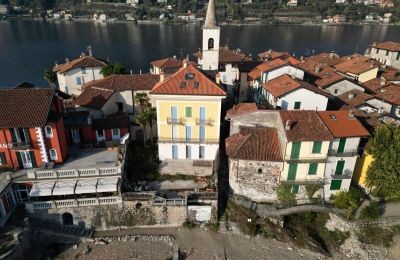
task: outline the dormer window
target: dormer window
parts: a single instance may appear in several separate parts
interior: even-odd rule
[[[195,74],[193,73],[186,73],[185,76],[185,80],[193,80],[195,76]]]
[[[183,80],[180,84],[180,88],[185,88],[186,86],[186,82],[184,81]]]
[[[193,85],[193,88],[199,88],[199,82],[195,81]]]

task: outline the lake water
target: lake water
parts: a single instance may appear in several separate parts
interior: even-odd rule
[[[22,81],[27,81],[42,85],[47,84],[43,79],[43,72],[45,68],[53,66],[56,60],[60,63],[64,62],[66,57],[71,59],[77,57],[88,45],[92,46],[94,56],[123,63],[128,71],[132,70],[135,73],[148,72],[150,61],[175,55],[182,56],[190,55],[201,47],[201,25],[137,25],[130,23],[61,22],[19,21],[0,21],[0,87],[7,87],[12,86]],[[221,45],[228,44],[230,48],[239,48],[243,51],[254,55],[271,48],[278,51],[288,51],[299,56],[309,53],[333,50],[342,55],[353,53],[357,50],[362,53],[368,45],[374,41],[400,41],[400,27],[390,26],[367,26],[347,25],[343,26],[261,25],[259,26],[223,26],[221,30]]]

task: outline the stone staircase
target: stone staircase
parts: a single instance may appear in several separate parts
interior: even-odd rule
[[[52,222],[46,222],[39,220],[32,220],[32,225],[36,228],[40,230],[50,232],[59,235],[71,237],[90,238],[92,238],[94,233],[94,229],[86,229],[86,228],[74,225],[65,225],[65,226],[58,223]]]

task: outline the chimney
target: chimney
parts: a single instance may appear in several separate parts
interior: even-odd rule
[[[350,92],[348,95],[348,99],[353,99],[355,96],[355,94]]]
[[[173,55],[173,59],[176,59],[178,57],[175,55]]]
[[[220,84],[220,76],[218,72],[215,77],[215,80],[217,84]]]
[[[355,116],[354,115],[352,110],[349,110],[349,112],[348,116],[350,119],[354,119]]]
[[[160,75],[160,82],[163,82],[164,80],[164,72],[160,72],[159,77]]]
[[[384,110],[383,107],[381,107],[378,109],[378,113],[381,114],[382,114]]]
[[[92,57],[92,50],[91,46],[87,46],[87,51],[89,56]]]
[[[133,73],[132,68],[130,71],[131,76]]]
[[[380,85],[383,86],[387,85],[386,84],[386,80],[385,79],[381,79]]]
[[[285,125],[285,129],[286,131],[290,131],[291,129],[291,120],[287,120]]]
[[[86,56],[85,52],[81,52],[81,57],[85,57]]]
[[[321,69],[318,65],[316,68],[315,66],[315,73],[319,73]]]
[[[329,56],[330,58],[334,58],[334,56],[335,52],[333,51],[331,51]]]
[[[187,59],[183,59],[183,68],[186,68],[188,63],[188,60]]]
[[[295,74],[292,74],[291,77],[292,79],[296,79],[296,78]]]
[[[65,58],[65,62],[68,63],[69,63],[69,58]]]

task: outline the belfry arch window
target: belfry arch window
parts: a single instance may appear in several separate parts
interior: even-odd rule
[[[209,38],[208,43],[208,48],[209,50],[214,48],[214,39],[213,38]]]

